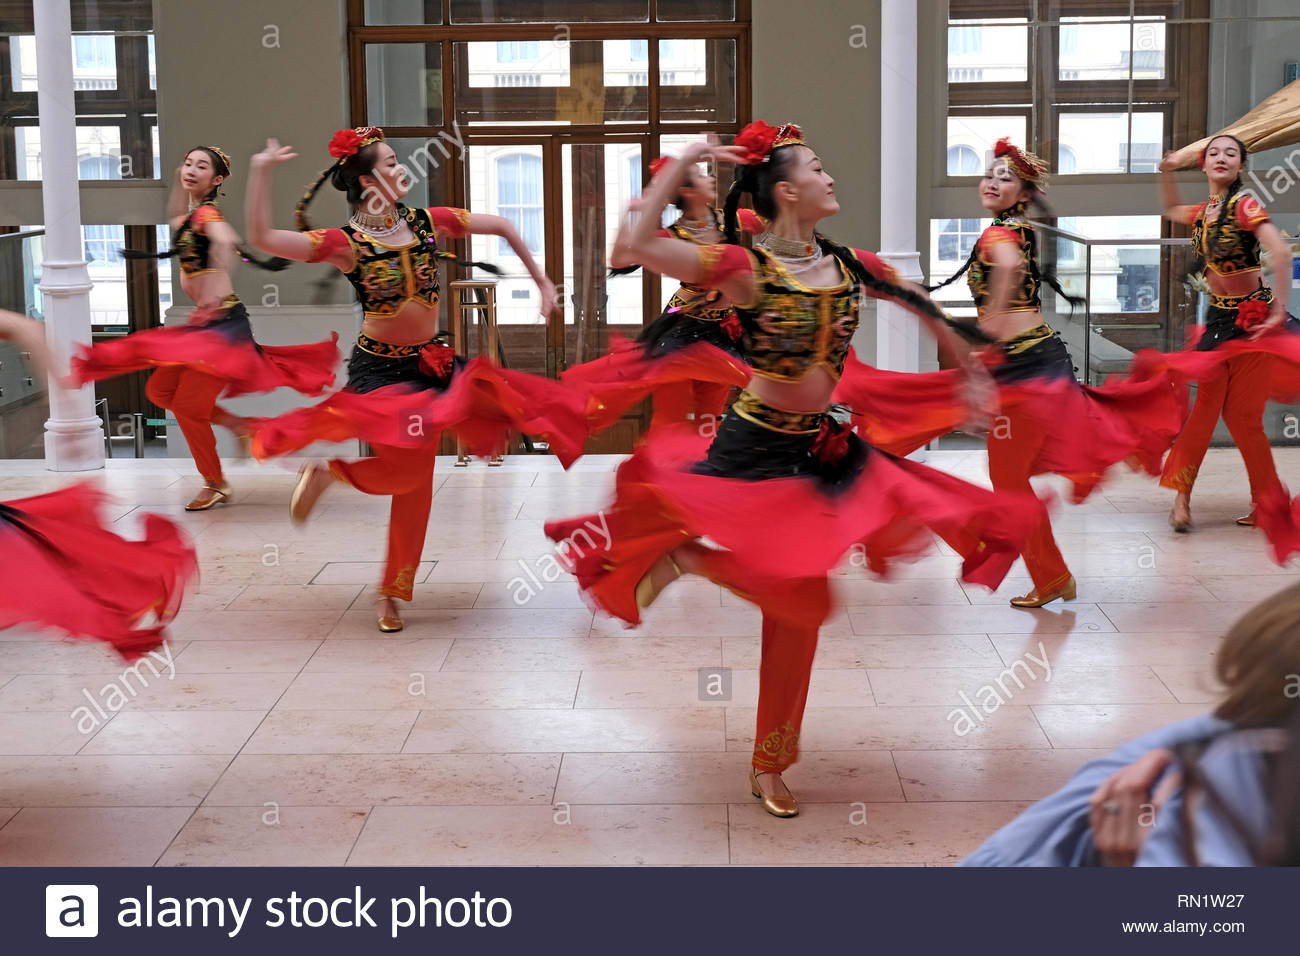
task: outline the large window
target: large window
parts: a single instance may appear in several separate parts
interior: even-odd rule
[[[84,163],[82,178],[142,179],[156,178],[156,149],[151,132],[157,121],[156,82],[153,48],[153,5],[151,0],[115,0],[111,3],[92,0],[71,0],[72,52],[75,105],[78,122],[78,154],[84,156],[88,151],[112,158],[118,172],[107,176],[105,164],[95,164],[92,176],[86,176]],[[39,129],[37,60],[32,0],[0,0],[0,103],[0,180],[40,180],[42,173]]]
[[[1205,133],[1206,119],[1209,0],[950,0],[948,25],[949,175],[962,175],[951,170],[953,134],[980,125],[981,118],[1015,119],[1023,134],[1016,142],[1053,161],[1054,171],[1060,175],[1153,173],[1166,143],[1189,143]],[[1017,138],[1013,125],[1003,134]],[[996,137],[975,148],[988,149]]]
[[[726,144],[750,118],[750,3],[742,0],[348,0],[350,124],[384,126],[388,142],[414,175],[410,203],[456,206],[508,219],[560,294],[560,308],[542,316],[535,284],[504,240],[478,235],[449,243],[462,258],[497,266],[501,276],[447,264],[443,322],[452,326],[456,300],[464,306],[493,286],[500,349],[510,367],[555,377],[567,366],[604,354],[614,335],[632,337],[657,316],[677,285],[645,270],[610,276],[607,261],[628,202],[641,193],[649,158],[679,153],[687,142],[712,134]],[[643,425],[639,409],[589,445],[588,451],[629,452]],[[726,165],[720,172],[724,191],[733,170]]]
[[[541,157],[524,153],[514,153],[495,159],[496,185],[496,213],[513,222],[530,252],[537,254],[542,252],[543,178]],[[513,251],[503,237],[499,242],[500,255],[513,255]]]

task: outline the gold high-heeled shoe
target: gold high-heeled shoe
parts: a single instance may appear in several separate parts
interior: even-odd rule
[[[1044,593],[1040,593],[1037,588],[1030,591],[1027,595],[1010,599],[1010,604],[1015,607],[1028,608],[1037,608],[1058,599],[1069,601],[1075,600],[1077,596],[1077,588],[1075,579],[1071,575],[1061,586]]]
[[[377,619],[377,628],[384,633],[394,633],[404,630],[404,623],[397,611],[396,604],[393,604],[394,613],[390,615],[385,613],[389,598],[380,598],[377,603],[378,612]]]
[[[313,479],[321,469],[326,467],[321,462],[312,461],[303,465],[299,473],[298,481],[292,494],[289,508],[291,520],[296,524],[301,524],[305,523],[324,489],[323,488],[308,498],[307,490]]]
[[[654,564],[636,585],[635,596],[637,607],[643,609],[649,607],[667,585],[682,575],[683,571],[677,564],[670,554],[666,554]],[[655,583],[655,572],[663,568],[665,560],[674,573],[673,577],[661,583]]]
[[[1253,510],[1248,514],[1235,519],[1235,523],[1240,526],[1250,527],[1254,527],[1256,523],[1255,516],[1255,511]]]
[[[227,483],[220,486],[205,485],[198,494],[185,507],[185,511],[202,511],[210,509],[219,504],[230,501],[232,496],[232,490]]]
[[[797,815],[799,811],[799,805],[793,794],[784,796],[770,795],[763,792],[758,783],[757,779],[759,772],[751,768],[749,777],[753,796],[759,799],[767,812],[778,817],[792,817]],[[763,773],[773,773],[779,778],[779,772],[773,771],[766,771]]]

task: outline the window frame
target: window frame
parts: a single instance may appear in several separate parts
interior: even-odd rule
[[[1059,112],[1165,112],[1165,141],[1190,142],[1204,135],[1209,76],[1189,84],[1177,82],[1197,74],[1193,67],[1198,55],[1203,59],[1209,55],[1209,0],[1058,0],[949,0],[947,17],[943,21],[945,36],[952,20],[1027,18],[1027,79],[1022,82],[948,82],[946,67],[946,42],[944,79],[949,115],[994,115],[1026,113],[1029,142],[1021,145],[1042,156],[1055,157],[1059,141]],[[1059,80],[1061,18],[1075,16],[1128,18],[1159,15],[1166,19],[1164,79]],[[946,137],[939,183],[957,185],[971,181],[971,177],[954,177],[946,172]],[[1151,175],[1126,172],[1094,175],[1109,176]],[[1124,166],[1132,166],[1131,147]]]
[[[150,88],[149,39],[153,32],[152,4],[138,0],[106,0],[94,6],[95,19],[90,18],[86,9],[73,2],[72,19],[74,45],[77,36],[101,36],[111,30],[116,60],[116,88],[103,90],[78,90],[73,94],[78,125],[116,126],[119,132],[120,156],[129,157],[132,176],[122,179],[153,181],[154,154],[150,129],[157,123],[157,91]],[[34,35],[30,4],[24,0],[0,0],[0,28],[10,32],[0,33],[0,100],[6,104],[6,121],[0,125],[0,182],[35,181],[18,179],[19,158],[17,154],[16,126],[39,126],[38,92],[14,90],[12,71],[13,58],[10,37]]]

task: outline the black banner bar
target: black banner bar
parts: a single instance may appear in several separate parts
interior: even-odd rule
[[[1300,931],[1300,873],[1294,870],[982,870],[938,868],[712,868],[202,869],[16,868],[0,871],[0,939],[5,953],[75,953],[80,939],[85,951],[141,954],[280,953],[288,946],[315,954],[359,953],[358,945],[393,952],[624,954],[745,953],[760,945],[769,952],[858,954],[887,946],[925,953],[941,946],[968,953],[1237,953],[1293,951]]]

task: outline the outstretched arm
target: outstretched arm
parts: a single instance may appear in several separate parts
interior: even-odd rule
[[[686,178],[688,167],[713,150],[704,143],[691,143],[682,156],[651,182],[649,189],[638,201],[629,205],[629,210],[640,212],[634,223],[626,216],[619,229],[610,263],[617,268],[622,265],[639,264],[648,269],[684,282],[717,288],[733,302],[744,303],[753,301],[755,290],[752,274],[742,271],[714,280],[701,255],[701,247],[694,243],[658,235],[659,223],[671,197],[675,195]]]
[[[1190,226],[1194,220],[1196,207],[1183,204],[1173,173],[1180,163],[1178,152],[1171,151],[1166,153],[1159,165],[1164,212],[1165,217],[1172,221]]]
[[[970,431],[981,431],[997,409],[996,388],[986,367],[972,356],[969,349],[948,325],[928,310],[902,300],[894,300],[920,319],[936,339],[939,354],[950,365],[962,371],[965,377],[965,398],[970,417],[965,428]],[[934,304],[927,290],[915,283],[900,279],[896,284],[923,297]]]
[[[501,216],[471,213],[468,218],[467,230],[470,234],[498,236],[505,239],[531,276],[538,288],[541,302],[540,313],[545,318],[556,308],[557,294],[555,286],[538,265],[520,234],[511,221]]]
[[[281,147],[276,139],[267,139],[267,148],[251,157],[245,208],[245,221],[249,244],[272,255],[297,261],[313,261],[318,244],[309,233],[271,228],[270,205],[270,183],[272,167],[297,157],[291,146]],[[351,270],[354,264],[352,251],[349,246],[337,248],[322,260],[328,262],[345,272]]]
[[[11,341],[21,350],[29,354],[33,370],[44,377],[49,371],[51,366],[45,339],[43,326],[38,322],[16,313],[0,309],[0,340]]]

